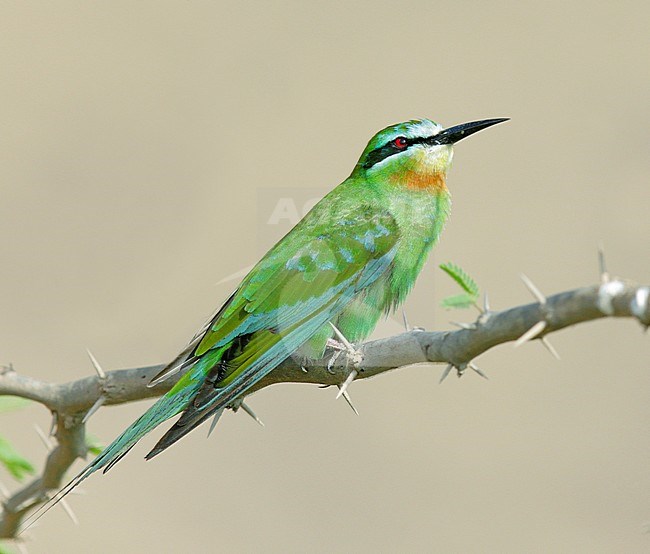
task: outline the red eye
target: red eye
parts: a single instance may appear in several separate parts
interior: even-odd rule
[[[399,137],[395,139],[394,139],[393,143],[396,148],[402,149],[406,148],[408,145],[407,139],[403,137]]]

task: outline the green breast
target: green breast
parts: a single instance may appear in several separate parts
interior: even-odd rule
[[[439,192],[433,193],[425,191],[403,191],[398,194],[391,195],[390,204],[390,211],[397,222],[401,231],[401,235],[397,254],[393,265],[388,294],[390,304],[386,309],[391,309],[402,303],[411,289],[426,260],[428,254],[431,249],[438,241],[450,213],[451,201],[449,192],[445,189]]]
[[[380,199],[382,206],[387,208],[398,224],[400,233],[397,252],[390,270],[352,301],[333,322],[350,341],[357,342],[365,339],[371,334],[380,319],[396,308],[405,300],[425,262],[428,253],[437,242],[448,217],[451,204],[449,193],[445,191],[438,194],[416,191],[393,191],[389,196]],[[319,331],[301,350],[302,355],[313,358],[321,357],[327,340],[334,335],[329,324],[322,327]]]

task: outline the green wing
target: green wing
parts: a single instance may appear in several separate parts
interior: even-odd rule
[[[212,348],[230,343],[234,338],[264,329],[282,330],[307,317],[316,309],[323,306],[358,280],[364,272],[369,277],[374,265],[366,271],[366,265],[380,259],[391,251],[397,239],[398,234],[393,218],[387,213],[375,214],[369,209],[338,221],[326,230],[294,246],[291,235],[287,237],[258,264],[245,279],[234,296],[205,334],[193,354],[199,357]],[[357,283],[364,287],[369,284],[366,279]]]
[[[359,294],[391,267],[399,234],[394,218],[385,211],[379,212],[369,206],[361,206],[327,225],[317,220],[309,227],[309,220],[298,226],[269,252],[245,279],[231,299],[214,318],[192,354],[197,363],[169,394],[182,389],[186,384],[194,383],[202,372],[205,380],[180,419],[161,440],[147,457],[152,457],[169,446],[212,414],[226,406],[294,352],[326,323],[334,318]],[[210,359],[210,368],[202,363],[203,359]]]

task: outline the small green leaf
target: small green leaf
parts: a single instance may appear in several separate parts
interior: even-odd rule
[[[446,309],[465,309],[470,307],[475,304],[476,298],[469,295],[465,293],[457,295],[451,296],[446,298],[441,301],[441,306]]]
[[[90,453],[94,455],[98,455],[104,450],[105,446],[101,444],[101,441],[96,437],[87,433],[86,438],[86,445]]]
[[[24,407],[30,403],[31,401],[27,399],[15,396],[0,396],[0,413],[15,410]]]
[[[452,263],[446,263],[439,266],[445,272],[469,295],[475,299],[477,299],[479,295],[479,288],[475,281],[460,267]]]
[[[11,444],[7,440],[0,437],[0,462],[14,478],[20,481],[28,474],[34,474],[35,470],[31,463],[16,452]]]

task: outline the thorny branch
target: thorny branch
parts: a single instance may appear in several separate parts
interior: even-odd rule
[[[295,382],[337,386],[348,401],[346,389],[351,380],[371,377],[396,368],[419,363],[447,363],[442,379],[454,368],[460,376],[468,367],[483,375],[471,360],[494,346],[512,341],[518,344],[539,338],[552,354],[557,355],[546,338],[548,334],[579,323],[605,317],[629,317],[637,319],[646,329],[650,326],[650,287],[609,278],[603,267],[602,282],[597,285],[560,293],[547,298],[526,278],[521,277],[538,302],[497,312],[490,311],[486,301],[484,310],[473,324],[459,324],[460,330],[431,332],[414,329],[399,335],[358,345],[354,356],[338,356],[330,350],[322,360],[308,361],[289,358],[258,383],[248,394],[275,383]],[[57,443],[49,452],[42,474],[3,501],[0,523],[0,538],[15,538],[24,517],[47,499],[48,492],[61,486],[65,474],[77,457],[86,457],[85,423],[89,415],[103,405],[114,405],[161,395],[171,388],[181,375],[175,376],[149,389],[146,384],[162,369],[162,365],[104,372],[91,354],[97,375],[58,385],[23,376],[11,368],[0,370],[0,395],[14,395],[40,402],[52,412],[54,418],[53,433]],[[244,403],[243,408],[253,415]]]

